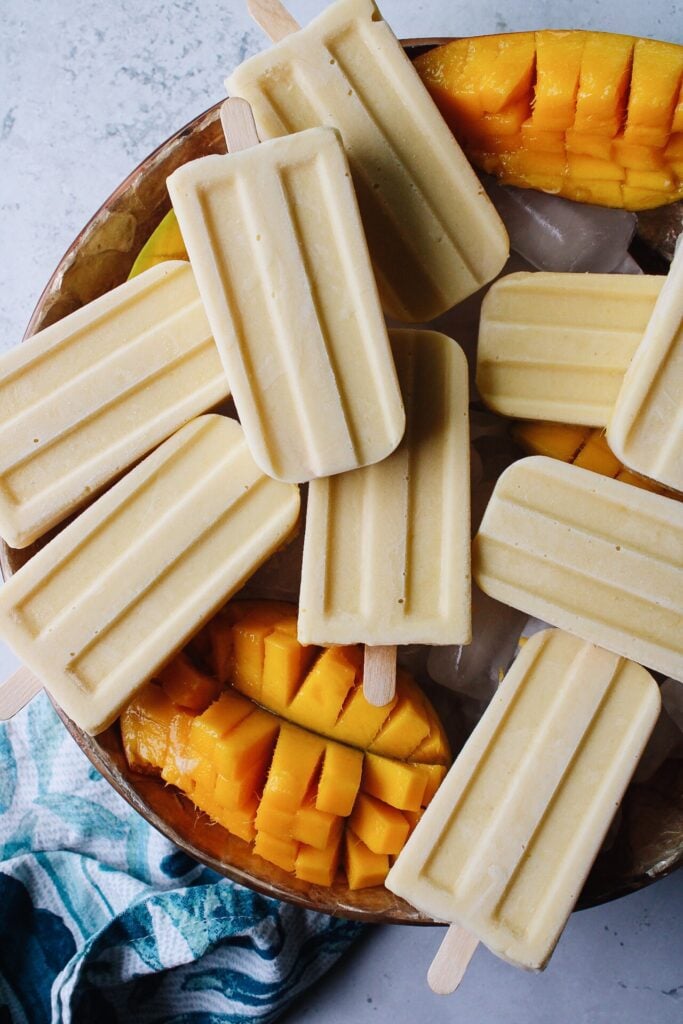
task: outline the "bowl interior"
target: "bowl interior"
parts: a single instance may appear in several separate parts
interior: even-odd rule
[[[432,922],[383,887],[352,892],[340,881],[329,889],[303,883],[251,853],[247,845],[197,811],[188,799],[156,778],[139,775],[127,768],[117,724],[96,738],[87,736],[57,708],[64,724],[89,759],[133,807],[188,854],[226,876],[274,897],[299,903],[311,909],[365,920],[414,924]],[[72,243],[46,287],[31,318],[26,337],[125,281],[139,250],[170,207],[165,180],[176,167],[198,156],[225,151],[217,104],[164,143],[122,183]],[[646,783],[630,786],[611,845],[598,858],[580,898],[580,907],[599,903],[648,884],[683,862],[683,761],[668,760]],[[463,741],[460,719],[450,714],[457,697],[430,682],[422,663],[418,673],[450,729],[455,748]],[[0,546],[0,564],[5,577],[11,575],[50,537],[50,533],[34,545],[21,551]],[[444,40],[411,40],[404,44],[411,55]],[[468,315],[459,308],[460,330]],[[489,452],[498,442],[489,436]],[[269,568],[271,581],[278,564]]]

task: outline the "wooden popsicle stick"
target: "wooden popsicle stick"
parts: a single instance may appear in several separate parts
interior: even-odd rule
[[[277,42],[300,29],[299,25],[286,8],[279,0],[247,0],[247,10],[255,22],[261,27],[272,42]]]
[[[27,668],[21,667],[0,684],[0,720],[5,721],[11,718],[25,706],[43,687],[42,682]]]
[[[366,645],[364,651],[363,692],[366,700],[374,706],[381,707],[389,703],[394,698],[396,682],[396,665],[397,649],[395,645],[384,645],[372,646]]]
[[[246,100],[236,97],[225,100],[221,107],[220,117],[229,153],[232,153],[253,147],[260,142],[250,104]]]
[[[434,993],[440,995],[449,994],[456,990],[462,980],[471,959],[479,943],[476,937],[456,924],[450,925],[428,971],[427,978],[429,986]]]

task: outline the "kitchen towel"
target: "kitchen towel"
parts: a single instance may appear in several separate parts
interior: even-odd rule
[[[0,1024],[191,1024],[230,1024],[272,1021],[339,958],[363,929],[361,925],[297,908],[256,894],[199,865],[151,827],[99,775],[65,730],[43,692],[13,721],[0,727]]]

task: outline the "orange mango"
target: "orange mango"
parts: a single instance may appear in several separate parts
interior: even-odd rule
[[[418,56],[414,65],[472,162],[505,183],[547,191],[579,201],[636,210],[656,207],[683,198],[683,157],[670,148],[672,139],[683,130],[683,46],[616,34],[580,31],[540,31],[457,40]]]
[[[342,846],[347,880],[352,888],[381,884],[390,864],[444,777],[449,756],[447,739],[433,708],[405,672],[400,674],[397,697],[387,709],[370,708],[370,731],[362,720],[362,656],[359,648],[302,648],[296,641],[296,621],[292,606],[265,602],[240,602],[228,606],[206,629],[202,642],[193,646],[194,657],[218,658],[216,675],[208,676],[183,652],[136,695],[120,718],[125,753],[133,769],[156,773],[183,792],[216,823],[252,845],[255,854],[313,884],[330,885],[340,865]],[[298,704],[307,729],[263,708],[231,686],[219,693],[218,671],[277,704]],[[335,731],[335,718],[345,721],[344,736],[352,741],[364,740],[362,749],[314,732],[316,707],[326,730]],[[391,760],[368,746],[402,752],[416,748],[423,760]]]

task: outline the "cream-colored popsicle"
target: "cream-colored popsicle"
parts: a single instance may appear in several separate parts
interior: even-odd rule
[[[382,459],[396,447],[404,431],[404,418],[395,370],[344,152],[337,133],[331,129],[315,129],[224,156],[209,156],[182,166],[168,180],[168,187],[245,433],[256,462],[270,475],[280,480],[299,481],[334,474]]]
[[[643,335],[664,279],[660,276],[523,272],[502,277],[490,288],[482,305],[477,354],[477,387],[484,402],[497,413],[518,418],[546,420],[590,426],[606,426],[628,366]]]
[[[93,735],[107,726],[138,687],[165,663],[291,533],[297,521],[299,508],[298,488],[268,479],[254,463],[238,422],[221,416],[206,415],[184,426],[95,502],[36,555],[0,588],[0,635],[49,690],[70,718]]]
[[[545,967],[578,896],[660,711],[659,689],[645,668],[559,630],[546,630],[533,636],[522,650],[389,873],[386,887],[436,919],[450,921],[469,931],[497,955],[517,965],[535,970]]]
[[[683,493],[683,240],[679,238],[670,270],[644,334],[625,377],[607,431],[609,446],[628,468]]]
[[[272,138],[320,125],[332,126],[340,131],[348,157],[382,300],[388,314],[407,323],[431,320],[494,278],[507,260],[509,245],[503,224],[414,68],[372,0],[338,0],[303,29],[281,39],[274,47],[247,60],[225,81],[229,93],[250,101],[261,138]]]
[[[149,270],[48,327],[0,358],[0,534],[12,547],[26,547],[190,419],[216,405],[230,393],[189,264],[173,260]]]
[[[500,476],[473,545],[473,579],[491,597],[683,682],[683,505],[674,500],[544,456],[531,456],[515,463]]]
[[[330,478],[312,481],[309,490],[298,625],[298,637],[303,643],[345,644],[362,642],[369,647],[412,643],[441,644],[470,643],[471,632],[469,449],[467,362],[460,346],[443,334],[423,330],[393,330],[390,335],[406,412],[406,433],[396,452],[379,464]]]

